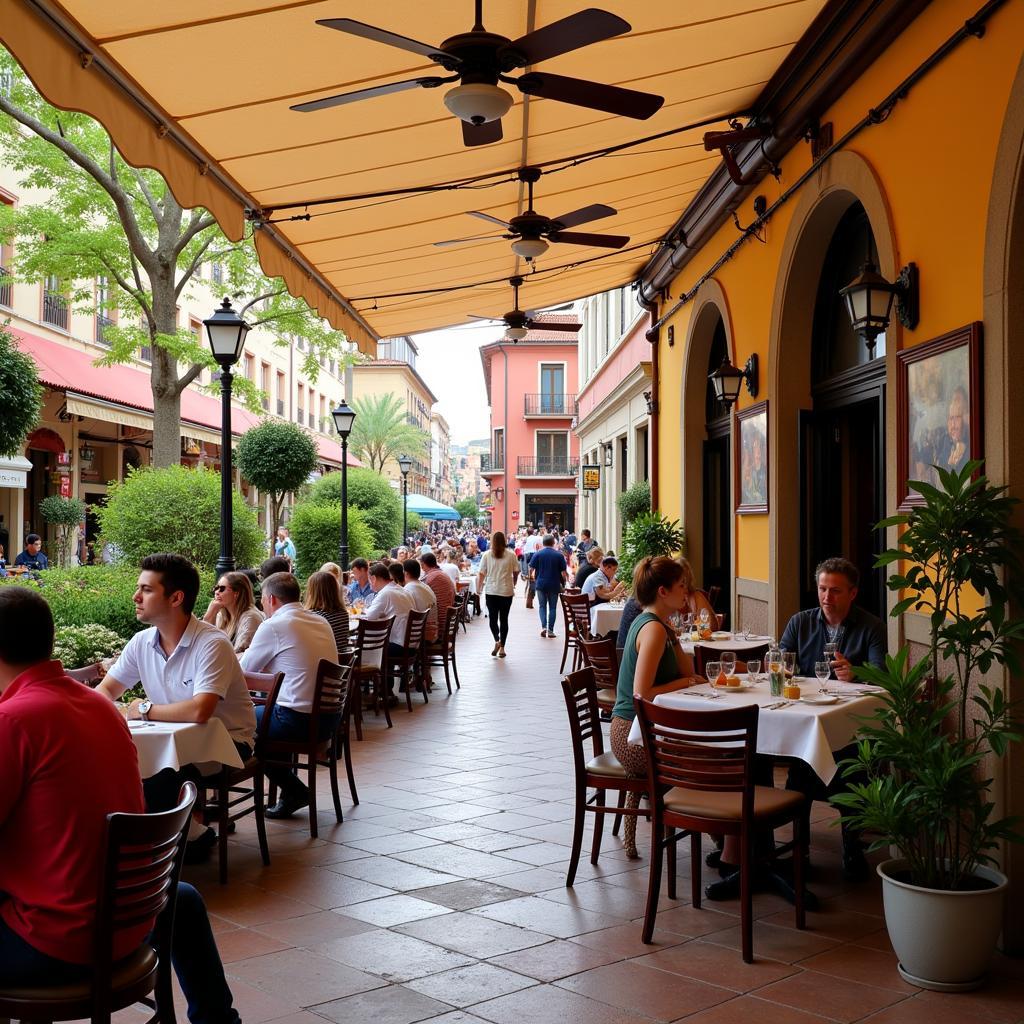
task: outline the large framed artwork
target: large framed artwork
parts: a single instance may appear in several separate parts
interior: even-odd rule
[[[736,414],[738,457],[735,461],[736,469],[735,493],[737,502],[736,509],[737,514],[767,513],[769,509],[768,492],[768,401],[763,401]]]
[[[980,458],[983,449],[981,383],[981,323],[975,322],[923,344],[898,352],[897,395],[898,437],[897,468],[900,510],[906,510],[922,503],[921,496],[909,485],[914,479],[939,486],[937,467],[949,470],[961,470],[969,460]]]

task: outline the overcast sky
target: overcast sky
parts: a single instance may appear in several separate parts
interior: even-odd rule
[[[412,336],[419,349],[417,365],[419,373],[438,399],[437,409],[448,423],[452,442],[459,444],[489,436],[489,412],[479,351],[482,345],[498,340],[502,333],[499,325],[492,324],[482,327],[459,327]]]

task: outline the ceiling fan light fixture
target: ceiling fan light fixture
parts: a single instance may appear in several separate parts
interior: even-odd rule
[[[527,327],[509,327],[506,332],[506,336],[513,341],[517,341],[526,337],[529,332]]]
[[[523,238],[513,242],[511,247],[514,253],[519,256],[528,260],[531,260],[544,254],[549,247],[548,243],[542,239],[533,239]]]
[[[508,111],[514,102],[511,94],[495,85],[484,83],[471,83],[457,85],[444,95],[444,102],[449,111],[465,122],[475,125],[479,125],[501,119]]]

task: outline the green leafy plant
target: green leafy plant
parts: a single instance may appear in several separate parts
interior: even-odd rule
[[[422,517],[417,512],[409,511],[407,518],[408,531],[410,535],[418,532],[423,529],[424,521]]]
[[[621,493],[617,500],[618,509],[622,518],[624,528],[642,515],[651,511],[651,491],[649,481],[638,481]]]
[[[320,504],[308,502],[296,506],[289,523],[292,538],[296,546],[298,575],[305,579],[327,561],[337,562],[340,538],[341,504]],[[360,509],[350,508],[348,514],[348,541],[350,561],[357,557],[371,558],[375,549],[373,535]]]
[[[281,421],[267,420],[243,434],[238,443],[238,467],[243,477],[271,498],[271,515],[268,525],[271,539],[281,521],[281,509],[286,495],[299,489],[317,467],[319,457],[317,448],[311,437],[293,423]]]
[[[167,551],[182,555],[201,568],[213,568],[219,553],[220,494],[220,474],[204,469],[193,470],[179,465],[158,469],[148,467],[132,471],[124,481],[110,485],[107,503],[98,511],[103,539],[115,544],[127,564],[135,566],[148,554]],[[263,558],[264,542],[255,511],[247,506],[241,493],[232,491],[233,553],[238,566],[252,566]]]
[[[898,543],[879,557],[876,566],[900,565],[888,581],[889,589],[905,594],[890,613],[895,617],[912,609],[930,618],[930,654],[911,667],[908,649],[886,659],[885,669],[868,666],[857,669],[859,679],[883,688],[883,705],[863,727],[856,757],[841,766],[850,781],[848,791],[832,797],[852,826],[878,834],[872,849],[895,845],[907,861],[911,884],[948,891],[969,888],[976,865],[993,862],[989,852],[1002,840],[1021,840],[1016,821],[995,817],[988,775],[991,758],[1004,756],[1009,744],[1022,740],[1020,728],[1002,690],[976,681],[996,664],[1020,671],[1012,646],[1024,639],[1024,621],[1008,618],[1009,599],[1022,596],[1003,579],[1020,579],[1022,534],[1010,522],[1017,501],[990,483],[976,460],[957,473],[938,469],[941,488],[918,480],[911,483],[925,501],[921,507],[883,521],[878,528],[897,527],[902,531]],[[974,594],[982,596],[983,606],[976,611]]]
[[[61,661],[66,669],[81,668],[106,658],[119,655],[127,641],[112,630],[97,623],[79,626],[63,626],[56,628],[53,657]]]
[[[461,515],[463,519],[469,519],[475,522],[479,514],[479,508],[475,499],[467,497],[456,502],[454,506],[455,510]]]
[[[374,472],[380,473],[389,462],[402,453],[422,460],[430,450],[430,436],[428,432],[407,421],[405,400],[396,394],[388,393],[379,395],[353,399],[351,404],[357,415],[351,432],[349,444],[354,454]]]
[[[39,502],[39,512],[46,522],[56,527],[56,543],[55,560],[59,566],[68,566],[73,539],[77,537],[77,530],[84,521],[86,514],[86,504],[81,499],[51,495]]]
[[[630,586],[635,566],[643,557],[661,555],[675,556],[685,550],[685,533],[677,520],[671,520],[657,512],[644,512],[631,522],[626,530],[622,550],[619,556],[619,578]]]
[[[347,494],[349,507],[361,510],[363,520],[370,529],[373,537],[372,546],[375,550],[386,551],[399,543],[402,523],[402,500],[387,479],[368,469],[349,469],[347,476]],[[306,501],[315,504],[329,504],[340,505],[341,473],[330,473],[318,480],[310,487]],[[410,512],[409,521],[412,530],[412,516]]]
[[[28,434],[38,421],[42,405],[43,390],[38,379],[38,372],[33,360],[18,349],[16,341],[5,322],[0,327],[0,394],[4,395],[0,406],[0,456],[11,456],[19,453]]]

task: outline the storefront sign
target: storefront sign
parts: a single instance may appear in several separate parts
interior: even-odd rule
[[[71,476],[62,476],[60,482],[60,496],[64,498],[70,498],[72,489],[71,484]]]
[[[582,468],[582,486],[584,490],[597,490],[600,486],[600,479],[601,467],[597,465],[584,465]]]
[[[27,472],[9,469],[0,469],[0,487],[21,489],[25,489],[27,485]]]

